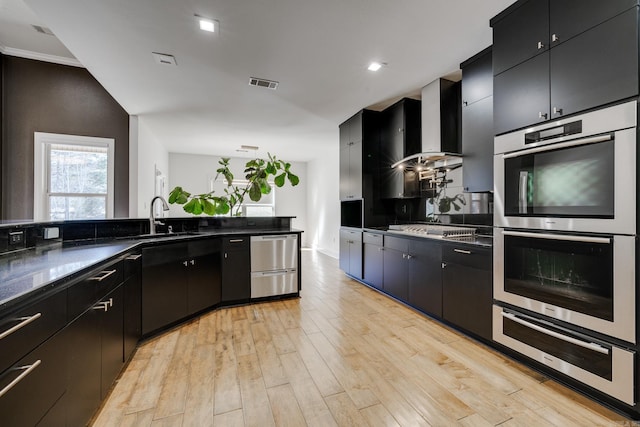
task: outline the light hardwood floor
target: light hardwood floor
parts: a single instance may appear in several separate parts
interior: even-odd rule
[[[336,260],[316,252],[302,251],[302,298],[216,310],[143,343],[138,349],[95,419],[93,426],[336,426],[418,426],[422,425],[503,426],[630,426],[633,422],[615,413],[474,341],[346,277],[338,268]]]

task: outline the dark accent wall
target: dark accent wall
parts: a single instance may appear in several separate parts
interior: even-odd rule
[[[1,137],[0,206],[1,220],[21,220],[33,218],[33,158],[34,132],[42,132],[111,138],[115,139],[114,217],[128,217],[129,179],[129,115],[94,78],[86,69],[9,56],[0,56],[0,64],[2,71],[0,90],[1,108],[0,132]]]

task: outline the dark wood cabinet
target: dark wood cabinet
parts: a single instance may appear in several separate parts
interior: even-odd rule
[[[394,238],[387,237],[385,243],[383,261],[383,291],[398,299],[406,302],[408,299],[408,288],[409,272],[407,262],[406,264],[407,251],[397,249],[397,245],[387,246],[387,242]]]
[[[384,260],[383,253],[383,240],[384,236],[381,234],[364,231],[363,234],[363,280],[370,285],[381,290],[383,289],[383,264]]]
[[[441,242],[430,240],[424,240],[411,240],[409,243],[409,252],[407,258],[409,263],[408,302],[410,305],[424,312],[438,317],[442,317],[442,293]]]
[[[494,86],[494,133],[499,134],[579,112],[638,95],[638,14],[637,1],[617,0],[610,2],[600,2],[590,0],[585,4],[573,0],[519,1],[490,21],[494,31],[493,58]],[[532,44],[539,38],[540,49],[533,51]]]
[[[344,227],[340,229],[340,238],[339,247],[340,251],[339,258],[339,267],[346,273],[359,279],[362,279],[362,231],[357,229],[350,229]]]
[[[222,283],[221,298],[222,302],[245,302],[249,300],[251,296],[250,247],[250,236],[237,236],[239,237],[222,238]]]
[[[166,244],[142,249],[142,329],[144,335],[152,332],[220,302],[221,296],[220,243],[216,238],[196,241]]]
[[[417,100],[404,98],[383,111],[381,117],[380,167],[381,171],[381,198],[419,197],[419,188],[416,173],[407,173],[402,169],[392,169],[391,165],[410,155],[419,153],[422,149],[421,138],[421,103]]]
[[[142,300],[141,277],[141,253],[137,252],[124,257],[124,276],[125,280],[123,284],[124,328],[124,360],[127,361],[133,353],[142,335]]]
[[[101,315],[99,329],[101,333],[101,399],[105,399],[113,382],[117,377],[124,364],[123,336],[124,322],[124,301],[123,286],[118,286],[102,300],[110,305],[104,311],[98,310]]]
[[[484,192],[493,191],[493,83],[491,46],[460,65],[462,70],[462,94],[463,98],[462,113],[462,152],[464,157],[463,164],[463,187],[466,192]]]
[[[378,121],[378,112],[367,110],[361,110],[339,126],[340,155],[339,160],[340,179],[339,196],[341,200],[359,199],[364,197],[369,189],[364,183],[372,180],[377,173],[377,156],[379,144]]]
[[[462,245],[444,244],[442,251],[442,315],[443,319],[477,336],[488,340],[492,340],[492,304],[493,300],[492,283],[492,248],[484,248],[468,245]]]
[[[554,119],[633,96],[638,95],[638,8],[633,8],[607,21],[600,25],[551,49],[550,53],[551,99],[550,118]]]

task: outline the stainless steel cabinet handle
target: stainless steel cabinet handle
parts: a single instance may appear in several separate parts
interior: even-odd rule
[[[182,263],[186,268],[188,265],[188,261],[183,261]]]
[[[553,110],[553,114],[557,114],[561,115],[563,114],[563,110],[562,108],[554,107]]]
[[[468,250],[466,250],[458,249],[454,248],[454,252],[461,253],[461,254],[465,254],[469,255],[473,253],[472,252]]]
[[[591,343],[576,339],[542,327],[522,319],[511,313],[501,312],[502,316],[522,325],[528,327],[537,331],[572,344],[598,352],[604,354],[609,354],[609,349],[601,346],[595,343]]]
[[[138,259],[143,255],[139,254],[133,254],[135,255],[130,255],[125,258],[126,260],[130,260],[134,261]]]
[[[190,260],[190,263],[192,266],[195,265],[195,260],[191,259],[193,260]]]
[[[244,239],[230,239],[229,242],[232,243],[239,243],[244,241]]]
[[[545,46],[540,40],[537,44],[537,46],[538,50],[543,49]]]
[[[96,276],[90,278],[87,280],[94,280],[100,282],[107,278],[115,273],[116,273],[117,270],[113,269],[115,270],[106,270],[101,272]]]
[[[113,298],[109,298],[109,299],[106,303],[110,306],[108,307],[113,307]]]
[[[15,368],[15,370],[22,370],[24,371],[0,391],[0,398],[8,392],[23,379],[39,366],[41,364],[41,360],[39,359],[32,364],[19,367]]]
[[[553,34],[552,37],[552,42],[557,42],[559,39],[559,37],[555,34]]]
[[[109,303],[106,301],[102,301],[93,306],[93,310],[101,310],[107,312],[109,307]]]
[[[441,267],[442,269],[446,268],[447,264],[444,262],[441,263]]]
[[[542,239],[553,240],[557,240],[578,242],[591,243],[610,244],[612,239],[608,238],[600,237],[582,236],[578,236],[555,234],[533,233],[529,232],[525,232],[509,231],[505,230],[502,234],[508,236],[521,237]]]
[[[502,157],[503,159],[512,158],[535,153],[546,151],[554,150],[564,148],[572,147],[594,143],[609,141],[613,139],[612,134],[605,134],[607,135],[602,135],[564,142],[565,143],[559,143],[553,144],[549,146],[543,146],[520,151],[519,152],[504,154]]]
[[[547,119],[548,115],[548,114],[543,112],[539,112],[539,119]]]
[[[385,248],[381,247],[377,250],[382,251],[384,251],[384,249]]]
[[[21,322],[9,329],[0,334],[0,340],[6,337],[36,320],[42,316],[40,312],[31,316],[18,318],[15,320],[20,320]]]
[[[403,259],[406,259],[407,255],[403,253],[402,255]]]
[[[409,254],[407,254],[407,259],[409,260],[413,258],[415,257]]]

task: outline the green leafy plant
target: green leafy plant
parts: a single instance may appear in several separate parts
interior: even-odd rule
[[[274,176],[273,183],[278,187],[282,187],[287,180],[293,187],[299,184],[299,177],[291,171],[291,164],[280,160],[268,153],[268,160],[258,158],[248,161],[245,165],[245,171],[246,185],[237,185],[233,183],[234,176],[229,167],[229,158],[221,158],[218,163],[220,166],[216,172],[215,180],[222,176],[226,184],[224,194],[216,195],[214,191],[201,194],[192,194],[179,186],[175,187],[169,195],[169,203],[183,205],[183,209],[187,212],[196,215],[204,214],[209,215],[225,215],[232,211],[232,215],[237,216],[241,214],[241,207],[247,195],[249,199],[255,202],[259,201],[263,194],[269,194],[272,190],[269,178]]]
[[[437,214],[445,214],[450,212],[452,208],[456,211],[460,211],[465,204],[466,206],[466,200],[463,194],[459,193],[451,197],[446,195],[446,186],[454,180],[447,179],[447,171],[442,171],[440,176],[436,176],[430,181],[434,187],[433,195],[427,199],[428,203],[435,207],[437,206]],[[438,222],[435,209],[427,215],[427,219],[433,222]]]

